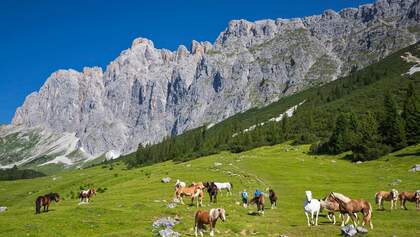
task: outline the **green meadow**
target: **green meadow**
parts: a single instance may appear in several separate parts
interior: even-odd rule
[[[167,203],[173,199],[174,191],[174,183],[178,178],[188,183],[202,181],[233,182],[233,196],[219,195],[219,203],[210,205],[207,192],[205,196],[203,209],[207,210],[213,207],[224,207],[227,212],[227,222],[217,222],[216,236],[277,236],[281,234],[292,236],[340,236],[340,226],[331,224],[326,217],[326,212],[321,213],[319,219],[320,225],[316,227],[307,227],[303,208],[304,190],[311,190],[315,198],[321,198],[331,191],[341,192],[353,198],[364,198],[373,204],[373,219],[374,229],[369,231],[368,236],[420,236],[420,211],[416,211],[414,203],[407,203],[408,210],[389,210],[390,203],[385,203],[386,211],[379,211],[374,201],[375,192],[382,190],[389,190],[394,187],[400,191],[413,191],[420,188],[420,172],[415,173],[407,171],[415,164],[420,164],[420,145],[409,147],[376,160],[360,164],[352,163],[344,158],[345,154],[338,156],[321,156],[308,154],[309,146],[292,146],[287,143],[274,146],[259,148],[242,153],[235,154],[224,152],[183,163],[175,163],[171,161],[141,168],[127,170],[122,162],[97,166],[90,168],[60,173],[50,176],[28,180],[6,181],[0,182],[0,206],[7,206],[9,210],[0,214],[0,236],[155,236],[152,232],[152,223],[156,218],[169,216],[181,218],[181,223],[173,228],[184,236],[193,236],[193,217],[197,207],[188,205],[190,200],[185,198],[186,205],[179,205],[173,209],[167,208]],[[265,189],[269,186],[275,190],[279,198],[277,209],[271,210],[267,199],[265,216],[249,215],[257,208],[253,205],[246,209],[236,203],[240,201],[240,191],[246,189],[251,195],[256,188]],[[34,204],[36,197],[51,192],[58,192],[62,198],[60,202],[51,204],[50,212],[35,215]],[[75,197],[82,186],[91,184],[105,191],[96,195],[88,205],[78,205],[79,201]],[[162,177],[172,177],[171,184],[160,183]],[[215,162],[223,165],[215,166]]]

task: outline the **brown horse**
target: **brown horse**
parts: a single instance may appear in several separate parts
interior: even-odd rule
[[[202,184],[193,184],[193,185],[189,187],[185,187],[177,188],[175,192],[175,195],[176,199],[180,200],[181,203],[184,204],[183,199],[184,196],[188,196],[191,197],[191,201],[193,205],[194,201],[194,199],[197,198],[197,207],[200,206],[202,206],[202,202],[204,195],[203,191],[204,185]]]
[[[258,213],[262,213],[260,214],[264,215],[264,207],[265,199],[263,194],[259,195],[261,196],[255,197],[253,198],[250,203],[253,204],[255,203],[257,205],[257,209]]]
[[[195,232],[195,236],[198,236],[198,232],[200,232],[200,235],[203,236],[203,232],[201,231],[205,228],[205,224],[210,226],[210,236],[214,236],[214,230],[216,223],[219,218],[224,222],[226,219],[225,210],[222,208],[214,208],[209,211],[210,212],[198,210],[195,214],[195,222],[194,226]]]
[[[334,192],[330,195],[339,203],[339,207],[341,212],[349,214],[352,219],[355,226],[357,227],[357,217],[353,214],[360,212],[363,214],[363,219],[362,226],[369,222],[371,230],[372,228],[373,230],[372,215],[372,209],[371,205],[368,201],[361,199],[360,200],[352,199],[350,201],[346,202],[339,196],[337,196]]]
[[[400,201],[400,207],[405,209],[406,211],[407,209],[405,204],[407,202],[405,201],[414,202],[416,203],[416,209],[420,209],[420,190],[415,191],[417,192],[401,192],[398,197]]]
[[[48,213],[50,204],[52,201],[59,202],[60,197],[58,193],[50,193],[48,194],[43,195],[45,196],[40,196],[36,199],[35,203],[36,213],[34,214],[40,214],[41,207],[42,205],[44,209],[43,211]]]
[[[332,192],[325,197],[325,198],[320,200],[321,209],[326,209],[328,212],[327,218],[335,225],[336,223],[335,212],[340,212],[339,216],[341,217],[342,223],[341,221],[341,226],[343,226],[349,222],[350,218],[350,216],[340,211],[339,203],[332,197]],[[348,202],[352,199],[344,195],[339,193],[335,193],[336,196],[340,196],[343,201]],[[355,213],[353,214],[356,216],[356,220],[357,218],[357,214]],[[347,220],[346,218],[347,215]]]
[[[203,184],[205,188],[206,188],[209,195],[210,201],[210,203],[215,202],[213,203],[217,203],[217,199],[218,191],[219,191],[217,187],[214,183],[215,182],[207,182]]]
[[[278,198],[276,194],[271,187],[270,189],[269,187],[269,197],[271,205],[271,209],[272,209],[276,208],[277,204],[277,200]]]
[[[94,195],[96,195],[96,188],[92,188],[90,189],[81,191],[79,194],[80,202],[87,201],[85,202],[89,202],[89,198],[90,198]]]
[[[377,205],[379,205],[379,209],[384,210],[384,201],[390,201],[391,203],[391,210],[396,206],[398,198],[398,192],[396,189],[392,189],[390,192],[384,191],[377,192],[375,195],[375,200]]]

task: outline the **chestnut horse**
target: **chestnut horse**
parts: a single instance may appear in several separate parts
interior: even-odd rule
[[[91,196],[96,195],[96,188],[92,188],[90,189],[81,191],[79,194],[80,202],[87,201],[85,202],[89,202],[89,198],[91,198]]]
[[[260,214],[264,215],[264,205],[265,199],[263,194],[259,195],[261,196],[255,197],[250,201],[251,204],[255,204],[257,205],[257,209],[258,213],[262,213]]]
[[[199,183],[200,184],[194,184],[190,187],[177,188],[175,192],[175,198],[179,200],[180,200],[181,203],[184,204],[183,199],[184,196],[188,196],[191,197],[191,201],[193,205],[195,197],[197,199],[197,203],[196,206],[202,206],[202,202],[204,195],[203,191],[204,185]]]
[[[384,191],[377,192],[375,195],[375,200],[377,205],[379,205],[379,209],[384,210],[384,201],[390,201],[391,203],[391,210],[396,206],[398,198],[398,192],[396,189],[392,189],[390,192]]]
[[[332,192],[325,197],[325,198],[320,200],[321,209],[326,209],[328,212],[327,218],[335,225],[336,223],[335,212],[340,212],[339,216],[341,219],[341,226],[343,226],[348,223],[350,219],[349,215],[345,213],[340,211],[339,204],[332,196]],[[343,201],[348,202],[352,199],[340,193],[334,193],[335,195],[340,197]],[[356,213],[353,214],[357,217],[355,218],[358,219]]]
[[[45,196],[40,196],[36,199],[35,203],[36,213],[34,214],[40,214],[41,207],[42,205],[44,209],[43,211],[48,213],[50,204],[52,201],[59,202],[60,197],[58,193],[50,193],[48,194],[43,195]]]
[[[373,230],[372,215],[372,209],[371,205],[368,201],[361,199],[360,200],[352,199],[348,202],[346,202],[339,196],[334,193],[330,194],[334,200],[335,199],[339,204],[340,211],[349,214],[352,219],[355,226],[357,227],[357,216],[354,214],[360,212],[364,215],[363,216],[362,226],[369,222],[371,230],[372,228]]]
[[[400,203],[400,207],[405,209],[406,211],[407,209],[405,204],[407,202],[405,201],[414,202],[416,203],[416,209],[420,209],[420,190],[415,191],[417,192],[401,192],[399,195]]]
[[[198,236],[198,232],[200,232],[200,235],[203,236],[203,232],[201,231],[205,228],[205,224],[210,226],[210,236],[214,236],[214,230],[216,223],[219,218],[224,222],[226,219],[225,210],[222,208],[214,208],[209,211],[210,212],[198,210],[195,214],[195,222],[194,226],[195,232],[195,236]]]

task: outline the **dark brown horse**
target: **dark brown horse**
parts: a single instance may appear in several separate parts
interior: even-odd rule
[[[215,182],[207,182],[203,184],[205,188],[206,188],[210,198],[210,203],[215,202],[213,203],[217,203],[218,188],[217,187],[214,183]]]
[[[276,208],[277,204],[277,200],[278,198],[276,194],[271,187],[270,189],[269,187],[269,197],[271,205],[271,209],[272,209]]]
[[[60,197],[58,193],[48,193],[50,194],[46,194],[43,196],[39,196],[36,200],[35,202],[36,214],[40,214],[41,206],[43,206],[44,210],[44,212],[48,212],[49,208],[49,206],[52,201],[59,202]]]
[[[250,203],[252,204],[256,204],[257,205],[257,209],[258,213],[262,213],[260,214],[264,215],[264,205],[265,199],[263,194],[259,195],[261,196],[255,197],[253,198]]]

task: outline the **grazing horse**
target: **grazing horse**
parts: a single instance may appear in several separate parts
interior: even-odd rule
[[[371,205],[368,201],[361,199],[360,200],[352,199],[348,202],[338,195],[337,196],[334,192],[330,195],[339,203],[340,211],[349,214],[352,219],[355,226],[357,227],[357,218],[358,217],[353,214],[360,212],[364,215],[363,216],[362,226],[369,222],[371,230],[372,228],[373,230],[372,215],[372,209]]]
[[[391,210],[396,206],[398,198],[398,192],[396,189],[392,189],[390,192],[384,191],[377,192],[375,195],[375,200],[377,205],[378,204],[379,205],[379,209],[384,210],[384,201],[390,201],[391,203]]]
[[[277,204],[277,200],[278,198],[272,188],[269,188],[269,197],[271,205],[271,209],[272,209],[276,208]]]
[[[406,211],[407,209],[405,204],[407,202],[405,201],[414,202],[416,203],[416,209],[420,209],[420,190],[415,191],[417,192],[402,192],[399,194],[400,206],[400,207],[405,209]]]
[[[186,183],[181,181],[178,179],[177,179],[176,183],[174,189],[175,187],[175,191],[177,188],[182,188],[186,187]]]
[[[210,199],[210,203],[215,202],[213,203],[217,203],[217,199],[218,189],[216,185],[215,186],[214,182],[207,182],[203,184],[206,189],[207,187],[207,191],[209,195]]]
[[[320,201],[312,198],[312,192],[310,191],[305,191],[306,198],[304,204],[304,210],[307,220],[308,227],[312,226],[311,225],[311,224],[317,226],[318,224],[318,216],[321,208]],[[314,223],[314,221],[314,214],[316,214],[316,218]],[[309,213],[311,214],[311,218],[309,218]]]
[[[264,214],[264,208],[265,198],[263,194],[259,195],[258,197],[254,197],[250,202],[251,204],[255,204],[257,205],[257,209],[258,213],[262,214],[263,216]]]
[[[82,190],[79,194],[80,202],[85,202],[83,201],[89,202],[89,198],[90,198],[94,195],[96,195],[96,188],[91,188],[87,190]]]
[[[203,190],[204,186],[202,184],[200,185],[196,185],[189,187],[177,188],[175,192],[175,197],[179,200],[180,200],[182,204],[184,204],[183,199],[184,196],[188,196],[191,197],[191,201],[193,205],[194,201],[195,198],[197,201],[196,207],[201,206],[202,206],[202,202],[204,195]]]
[[[200,235],[203,236],[203,232],[201,231],[205,228],[205,224],[210,226],[210,236],[214,236],[214,231],[216,223],[219,218],[224,222],[226,219],[225,210],[222,208],[214,208],[209,211],[210,212],[198,210],[195,214],[195,222],[194,226],[195,232],[195,236],[198,236],[198,232],[200,232]]]
[[[229,182],[222,183],[216,182],[213,183],[217,186],[217,187],[219,190],[222,196],[222,192],[221,191],[225,189],[225,191],[226,189],[228,194],[232,195],[231,190],[232,192],[233,186],[233,184]]]
[[[43,206],[44,210],[42,211],[47,212],[49,211],[49,206],[52,201],[59,202],[60,197],[58,193],[50,193],[48,194],[43,195],[45,196],[40,196],[37,198],[35,202],[36,214],[40,214],[41,206]]]
[[[343,226],[349,222],[350,218],[350,216],[345,213],[340,211],[339,204],[332,196],[333,193],[329,193],[325,198],[320,200],[321,208],[321,209],[325,209],[329,212],[327,216],[329,220],[333,222],[334,226],[336,224],[336,220],[334,212],[340,212],[340,214],[339,215],[342,221],[340,226]],[[346,202],[348,202],[352,199],[342,194],[338,193],[334,193],[335,195],[340,197],[340,198]],[[355,213],[356,218],[357,220],[357,214]],[[347,219],[344,218],[347,216]]]

